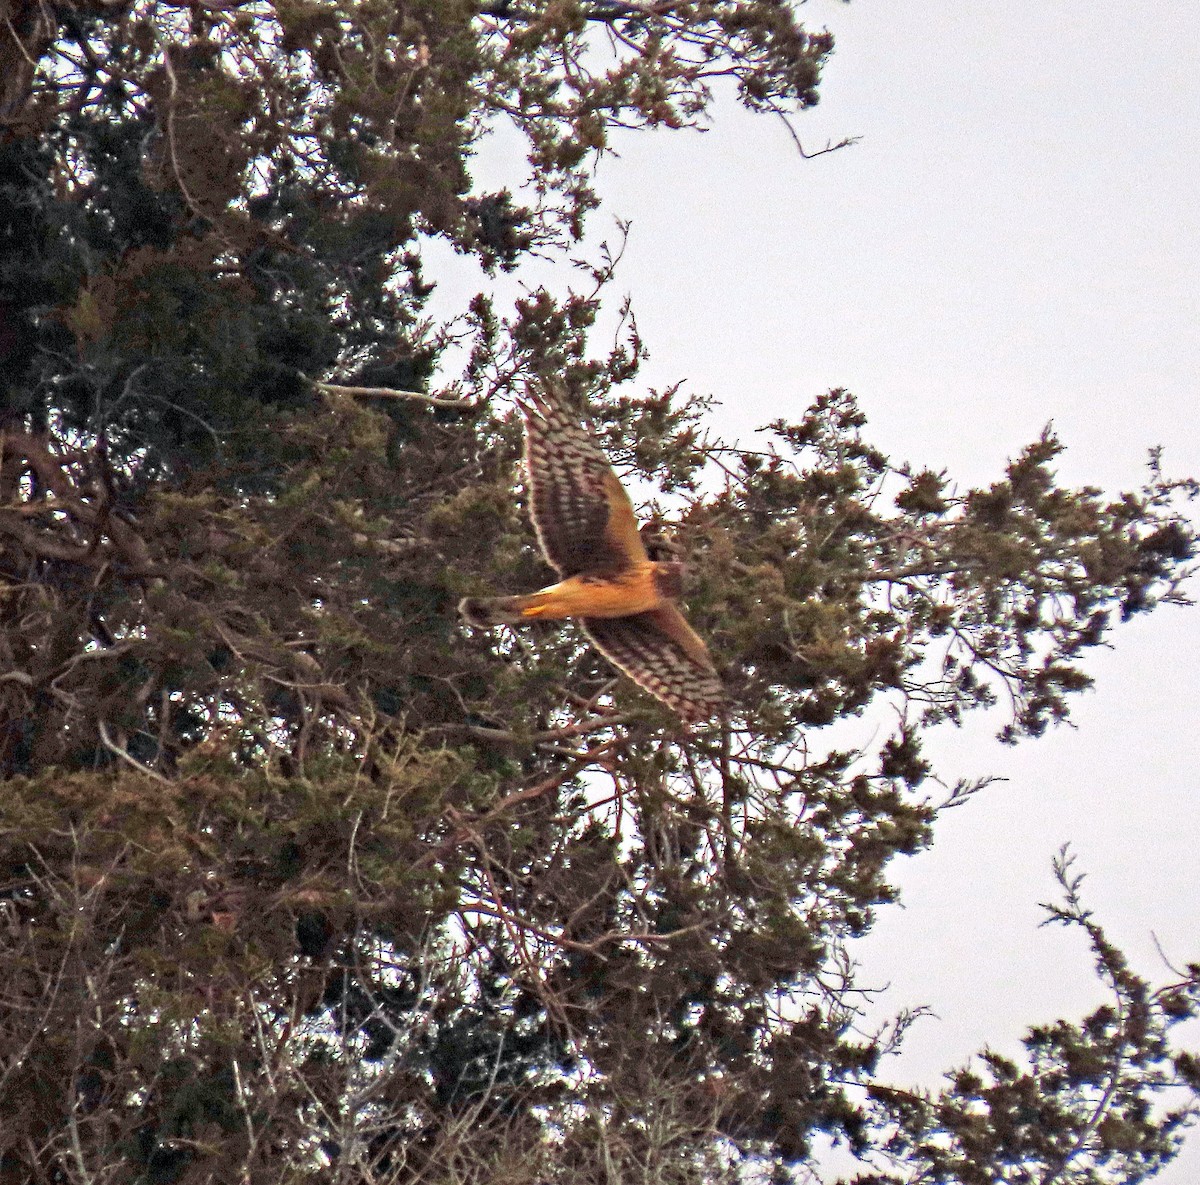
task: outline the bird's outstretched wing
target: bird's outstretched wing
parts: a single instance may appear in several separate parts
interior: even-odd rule
[[[639,685],[661,700],[687,722],[699,722],[718,716],[727,704],[726,692],[704,645],[674,605],[667,604],[653,610],[632,616],[613,618],[583,618],[581,624],[597,649]]]
[[[565,406],[558,391],[549,382],[539,391],[530,390],[520,403],[525,429],[525,462],[530,498],[530,513],[542,550],[549,561],[563,577],[592,572],[618,573],[648,559],[630,499],[598,444]]]

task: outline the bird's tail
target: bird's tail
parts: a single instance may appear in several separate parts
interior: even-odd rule
[[[461,600],[458,607],[459,614],[471,625],[482,628],[505,624],[515,624],[528,620],[532,597],[528,596],[503,596],[505,597],[485,598],[466,597]]]

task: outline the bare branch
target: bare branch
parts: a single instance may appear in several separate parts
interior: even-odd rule
[[[380,387],[345,386],[312,380],[308,380],[314,388],[324,394],[349,398],[406,400],[418,402],[437,407],[470,411],[478,409],[481,405],[478,401],[450,399],[432,396],[419,392]]]

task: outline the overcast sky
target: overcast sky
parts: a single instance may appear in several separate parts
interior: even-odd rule
[[[781,414],[798,417],[814,396],[835,385],[852,389],[869,417],[868,436],[894,459],[945,469],[962,483],[986,483],[1051,420],[1070,449],[1058,469],[1064,480],[1115,489],[1140,483],[1148,449],[1162,443],[1169,474],[1200,474],[1200,1],[1152,0],[1120,5],[1067,0],[809,3],[801,11],[810,27],[828,26],[838,38],[817,108],[794,124],[807,148],[858,135],[856,147],[803,162],[778,122],[723,104],[709,133],[630,135],[598,174],[608,212],[634,222],[616,286],[630,295],[652,357],[641,382],[660,386],[683,378],[690,390],[716,396],[715,427],[736,437]],[[930,1085],[986,1042],[1013,1053],[1027,1025],[1082,1015],[1102,1001],[1081,936],[1039,927],[1038,902],[1054,896],[1050,859],[1069,840],[1088,875],[1085,899],[1145,974],[1168,978],[1153,937],[1177,964],[1200,959],[1200,689],[1200,612],[1167,607],[1117,630],[1114,650],[1091,658],[1098,687],[1075,704],[1074,727],[1007,751],[991,740],[997,720],[937,734],[934,744],[945,777],[999,773],[1010,779],[942,819],[933,850],[893,867],[906,907],[885,912],[860,951],[867,982],[891,984],[885,1009],[928,1003],[939,1016],[916,1026],[893,1076]],[[1160,1182],[1189,1185],[1200,1179],[1200,1134]]]

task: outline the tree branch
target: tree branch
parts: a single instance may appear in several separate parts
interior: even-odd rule
[[[324,394],[349,398],[372,398],[416,401],[436,407],[464,410],[474,410],[481,406],[480,402],[465,400],[459,400],[436,397],[420,392],[381,387],[346,386],[308,379],[302,375],[317,390]]]

